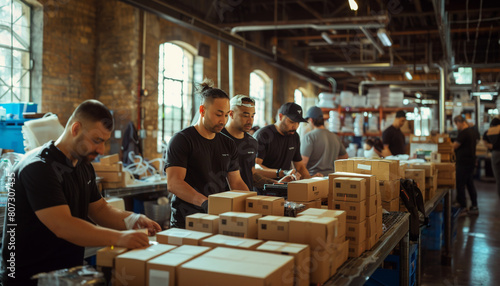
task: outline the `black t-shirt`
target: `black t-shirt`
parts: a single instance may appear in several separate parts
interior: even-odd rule
[[[276,129],[275,125],[269,125],[257,130],[254,136],[257,140],[259,145],[258,149],[257,158],[263,159],[263,165],[269,168],[279,169],[279,168],[287,170],[292,169],[291,163],[302,161],[300,150],[300,137],[296,132],[292,135],[281,135]]]
[[[231,138],[235,143],[237,148],[238,158],[240,169],[240,173],[243,180],[246,184],[250,190],[254,189],[253,188],[253,178],[252,169],[255,165],[255,161],[258,147],[258,143],[257,140],[247,133],[244,133],[244,138],[240,139],[234,137],[224,128],[221,132]]]
[[[198,192],[206,196],[217,193],[224,192],[227,187],[227,173],[239,170],[238,157],[236,146],[233,140],[223,134],[217,133],[213,139],[207,139],[200,135],[195,127],[191,126],[180,131],[173,136],[168,145],[167,150],[166,168],[174,166],[185,168],[186,172],[185,181]],[[204,212],[202,208],[187,202],[179,198],[174,195],[172,201],[172,210],[171,223],[173,227],[185,228],[185,217],[193,213]]]
[[[383,131],[382,138],[383,144],[389,146],[389,150],[391,151],[392,155],[405,154],[406,154],[405,149],[405,137],[401,130],[392,125]]]
[[[455,150],[456,158],[456,165],[475,165],[476,141],[478,138],[477,131],[469,127],[459,132],[457,137],[456,142],[460,143],[460,147]]]
[[[41,272],[46,272],[83,265],[84,253],[84,248],[57,237],[36,216],[35,211],[61,205],[68,205],[73,216],[81,219],[88,220],[89,203],[95,202],[101,199],[95,180],[95,172],[90,163],[79,163],[74,167],[67,157],[56,147],[52,141],[28,153],[15,167],[13,171],[14,175],[12,190],[14,201],[8,201],[14,204],[7,206],[4,223],[1,269],[4,285],[36,285],[36,281],[29,281],[30,277]],[[7,268],[13,264],[9,260],[12,254],[15,259],[15,279],[10,279],[7,275],[12,272]],[[9,215],[9,208],[14,209],[14,216]],[[8,243],[14,239],[15,245]]]

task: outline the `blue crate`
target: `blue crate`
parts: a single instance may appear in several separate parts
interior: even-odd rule
[[[378,268],[372,275],[364,284],[366,286],[386,286],[399,285],[400,273],[400,255],[388,255],[384,261],[385,266],[389,265],[393,267],[393,269],[388,269]],[[410,285],[416,285],[416,273],[418,254],[418,244],[411,244],[409,251],[409,279]]]
[[[25,112],[37,112],[37,104],[28,102],[23,102],[21,103],[1,103],[0,106],[6,109],[7,120],[8,119],[15,120],[24,119],[23,114]]]
[[[0,121],[0,148],[5,149],[13,149],[17,153],[25,153],[24,148],[24,140],[22,132],[22,127],[27,119],[17,120]]]

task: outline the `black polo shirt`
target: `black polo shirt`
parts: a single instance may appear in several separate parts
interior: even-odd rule
[[[257,157],[263,160],[263,165],[269,168],[288,170],[292,168],[292,162],[298,162],[303,160],[300,152],[300,137],[296,132],[292,135],[283,135],[279,133],[274,125],[268,125],[258,130],[254,135],[259,144]]]
[[[78,163],[75,167],[64,154],[51,141],[27,154],[13,169],[14,177],[12,191],[15,195],[15,201],[11,201],[15,210],[12,217],[6,211],[3,234],[1,270],[4,285],[36,285],[36,281],[29,281],[30,277],[38,273],[73,267],[83,265],[84,253],[84,248],[57,237],[36,216],[35,211],[61,205],[68,205],[73,216],[81,219],[88,220],[88,211],[90,203],[98,201],[101,197],[96,185],[94,169],[90,163]],[[7,262],[13,256],[15,260],[15,280],[8,276],[11,272],[7,267],[12,266],[11,262]],[[15,244],[9,244],[13,235]]]

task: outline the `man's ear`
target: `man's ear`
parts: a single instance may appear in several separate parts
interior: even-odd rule
[[[280,122],[284,120],[283,119],[284,115],[281,113],[278,114]]]
[[[233,110],[232,110],[229,111],[229,115],[233,120],[234,112]]]
[[[77,121],[75,121],[71,126],[71,133],[74,138],[82,129],[82,126],[81,122]]]
[[[205,107],[203,104],[199,106],[199,112],[201,116],[204,116],[205,114]]]

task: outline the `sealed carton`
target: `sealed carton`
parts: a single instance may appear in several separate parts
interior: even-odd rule
[[[152,259],[176,248],[176,246],[163,244],[156,244],[147,248],[132,250],[117,256],[115,259],[115,275],[120,274],[122,279],[117,279],[121,277],[115,276],[114,285],[133,286],[141,286],[146,285],[146,275],[147,261]]]
[[[375,214],[366,218],[366,230],[367,228],[366,234],[367,238],[371,236],[377,232],[377,224],[376,217],[377,219],[377,214]]]
[[[400,166],[399,161],[395,160],[372,160],[372,174],[376,176],[377,180],[393,180],[400,179],[399,173],[400,171]]]
[[[354,170],[354,164],[353,160],[345,159],[341,159],[343,160],[337,160],[334,162],[335,168],[335,172],[348,172],[352,173]]]
[[[374,195],[370,197],[367,197],[366,202],[367,208],[366,215],[367,217],[375,214],[376,213],[377,203],[377,195]]]
[[[243,250],[220,247],[208,252],[180,266],[179,271],[179,286],[208,285],[208,286],[223,285],[254,286],[281,285],[292,286],[294,282],[294,259],[290,256],[254,251]]]
[[[208,196],[208,214],[218,215],[222,213],[231,211],[238,212],[245,212],[245,203],[247,198],[252,196],[256,196],[257,194],[256,192],[236,191],[231,191],[227,192],[224,192],[211,195]]]
[[[381,197],[382,201],[390,201],[394,199],[399,197],[400,189],[400,180],[394,180],[388,181],[380,180],[379,182],[378,180],[379,186],[379,191],[380,189]]]
[[[407,169],[405,173],[405,175],[406,179],[410,179],[414,180],[417,184],[418,188],[421,190],[425,201],[425,170],[421,169]]]
[[[157,257],[152,259],[147,262],[147,268],[146,285],[178,285],[178,270],[181,265],[211,250],[210,247],[186,245],[183,245]]]
[[[215,234],[219,234],[219,216],[202,213],[196,213],[186,217],[186,229],[191,230],[210,233]]]
[[[335,261],[335,268],[338,269],[339,269],[342,264],[348,259],[349,242],[350,241],[346,240],[337,248],[337,255]]]
[[[190,230],[177,228],[172,228],[160,232],[156,234],[156,238],[157,242],[161,244],[182,245],[199,245],[200,241],[213,235],[210,233],[202,232]]]
[[[400,200],[401,199],[397,198],[393,200],[392,200],[389,202],[382,201],[382,207],[387,211],[399,211],[399,206]]]
[[[260,214],[237,212],[227,212],[220,214],[219,219],[219,234],[241,237],[248,238],[257,238],[258,226],[258,219],[263,216]]]
[[[127,248],[110,246],[99,249],[96,254],[96,264],[97,266],[106,267],[113,267],[114,265],[114,261],[115,257],[124,253],[128,251],[128,249]]]
[[[288,255],[294,257],[295,270],[294,273],[294,286],[310,286],[310,259],[311,255],[309,246],[304,244],[299,244],[284,242],[268,241],[258,247],[257,250],[267,252],[284,255]]]
[[[201,245],[215,248],[216,247],[226,247],[242,249],[251,250],[255,249],[264,242],[261,240],[245,238],[224,235],[218,234],[220,235],[215,235],[207,238],[207,239],[201,241]]]
[[[353,173],[366,174],[373,174],[372,166],[372,162],[371,160],[359,159],[353,159]]]
[[[310,179],[305,179],[297,181],[293,181],[288,183],[288,194],[287,199],[290,201],[310,201],[314,200],[328,197],[328,178],[312,178]]]
[[[366,179],[366,188],[365,186],[366,193],[366,197],[369,197],[376,194],[376,184],[376,178],[374,175],[364,174],[353,173],[343,172],[334,172],[336,173],[329,174],[329,191],[328,200],[329,208],[332,208],[331,203],[334,198],[333,195],[334,185],[333,183],[335,178],[342,177],[349,177],[362,178]]]
[[[358,202],[362,201],[366,199],[366,179],[362,178],[355,178],[339,177],[334,179],[333,193],[333,197],[335,201],[341,201]]]
[[[298,217],[290,221],[289,227],[289,236],[290,242],[305,244],[310,245],[312,251],[317,250],[324,250],[326,246],[332,245],[334,240],[337,235],[338,223],[338,219],[327,217],[308,217],[304,216],[302,217]]]
[[[258,213],[264,215],[273,215],[284,216],[284,205],[285,201],[283,197],[260,196],[255,196],[246,198],[246,212],[253,213]]]
[[[359,244],[353,244],[349,243],[348,250],[348,257],[350,258],[354,258],[358,257],[365,251],[366,245],[365,241],[364,241]]]
[[[284,242],[289,241],[289,223],[293,218],[288,217],[276,216],[268,216],[259,218],[258,223],[258,239],[265,240],[283,241]]]
[[[366,200],[365,200],[361,202],[350,202],[338,201],[334,201],[334,208],[337,210],[342,210],[346,212],[346,222],[354,223],[358,223],[366,219],[366,211],[367,209],[366,204]]]
[[[311,251],[311,268],[310,283],[316,285],[320,284],[324,284],[331,276],[335,275],[337,268],[337,255],[335,255],[336,251],[332,246],[329,246],[325,249],[319,249]]]
[[[343,210],[328,210],[322,209],[312,208],[302,212],[297,216],[308,216],[325,217],[329,217],[336,218],[338,221],[338,227],[337,236],[341,236],[345,235],[346,223],[346,219],[347,213]]]
[[[366,224],[366,220],[363,221],[359,223],[347,223],[346,228],[346,239],[348,239],[350,244],[358,244],[364,242],[367,236],[366,231],[367,231]]]
[[[365,250],[370,250],[376,243],[378,241],[376,233],[374,233],[374,234],[366,238],[365,244]]]
[[[410,169],[424,169],[425,171],[425,177],[431,177],[435,175],[436,171],[436,164],[431,162],[427,162],[429,163],[414,163],[409,165]]]
[[[379,206],[377,211],[376,218],[376,225],[377,239],[382,236],[383,232],[383,207],[381,206]]]

